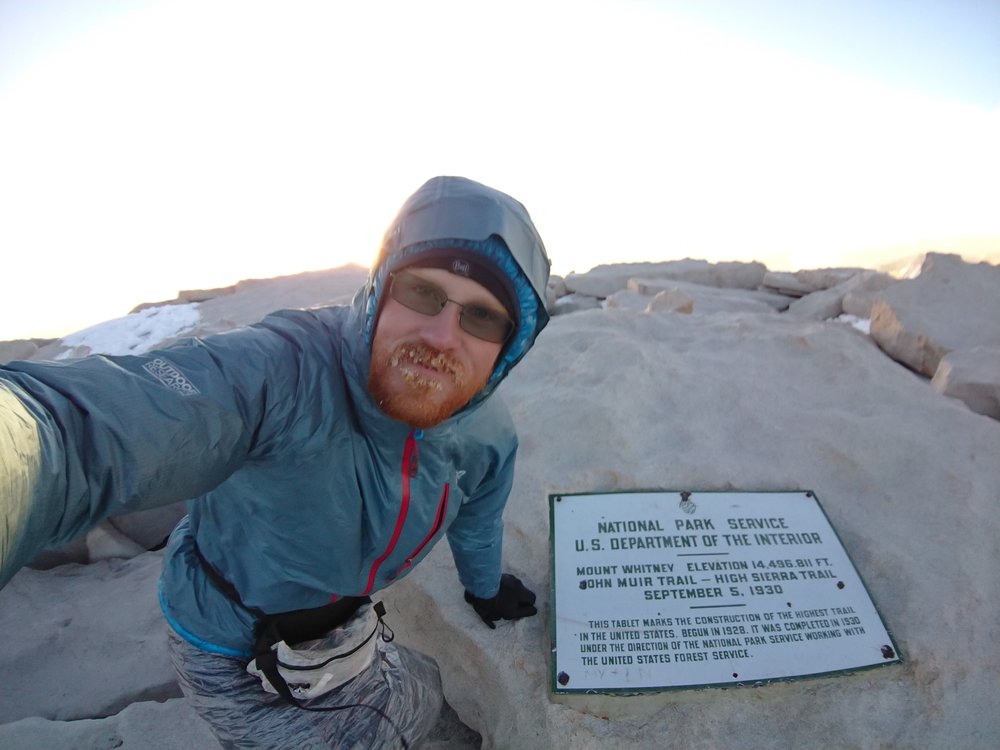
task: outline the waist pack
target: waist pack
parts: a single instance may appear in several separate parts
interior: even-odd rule
[[[339,687],[366,669],[372,663],[379,642],[391,642],[393,634],[384,621],[385,607],[381,602],[372,603],[369,597],[343,597],[325,606],[276,614],[268,614],[257,608],[246,605],[233,585],[206,560],[195,544],[196,554],[207,576],[225,596],[255,617],[253,658],[246,668],[249,673],[259,678],[265,691],[279,695],[292,704],[301,707],[300,701],[314,698]]]
[[[322,637],[292,644],[285,639],[274,641],[281,631],[280,624],[271,635],[266,629],[258,635],[254,660],[247,665],[247,672],[259,678],[266,691],[280,695],[286,690],[297,700],[311,699],[337,688],[365,670],[374,658],[379,640],[376,636],[385,607],[379,602],[374,605],[363,603],[348,621],[332,629]],[[280,620],[272,619],[272,624]]]

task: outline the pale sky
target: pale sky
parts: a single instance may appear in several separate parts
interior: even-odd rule
[[[931,248],[991,255],[1000,242],[1000,0],[701,0],[571,0],[321,2],[317,0],[0,0],[0,339],[62,335],[123,314],[138,303],[173,298],[179,290],[227,285],[239,280],[371,262],[384,229],[404,198],[432,175],[461,174],[509,192],[527,205],[547,243],[555,273],[582,272],[602,262],[679,259],[761,260],[774,269],[874,264]]]

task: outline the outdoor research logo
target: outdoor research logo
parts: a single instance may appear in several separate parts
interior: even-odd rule
[[[162,358],[156,358],[143,365],[144,369],[164,386],[169,389],[175,391],[184,396],[196,395],[200,392],[181,371]]]

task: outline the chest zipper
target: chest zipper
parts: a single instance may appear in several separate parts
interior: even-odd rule
[[[409,433],[405,442],[401,468],[401,505],[392,536],[385,550],[373,564],[368,577],[367,585],[362,595],[369,595],[374,588],[378,569],[394,550],[399,540],[408,512],[410,501],[410,480],[416,478],[419,464],[417,440],[423,437],[423,430]],[[446,514],[449,486],[446,485],[432,531],[408,559],[401,570],[412,563],[412,559],[430,540],[437,532],[443,523]]]
[[[402,565],[393,574],[390,578],[392,581],[413,564],[414,560],[427,545],[437,534],[441,528],[447,515],[448,502],[450,489],[450,484],[446,484],[441,498],[433,526],[428,534],[406,559]]]

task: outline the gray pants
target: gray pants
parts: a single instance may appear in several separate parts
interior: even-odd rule
[[[383,748],[402,748],[405,744],[416,749],[433,727],[439,716],[443,699],[438,668],[430,657],[395,644],[382,644],[372,664],[363,672],[339,688],[304,704],[312,708],[352,706],[341,710],[318,712],[302,710],[265,691],[259,680],[246,672],[244,660],[209,653],[194,647],[170,631],[169,646],[181,689],[196,712],[208,722],[223,748],[266,750],[297,748],[301,750]]]

